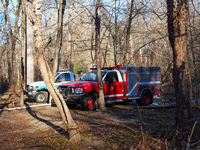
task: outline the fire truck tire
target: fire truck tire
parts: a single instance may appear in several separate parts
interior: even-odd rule
[[[153,97],[151,91],[145,90],[142,94],[141,98],[139,98],[141,99],[137,101],[138,105],[148,105],[153,103]]]
[[[38,103],[47,103],[48,99],[48,92],[46,91],[40,91],[36,94],[35,99],[35,101]]]
[[[90,111],[96,110],[97,105],[96,102],[95,98],[93,97],[85,97],[83,101],[83,105],[85,110],[88,111],[89,111],[92,110]]]

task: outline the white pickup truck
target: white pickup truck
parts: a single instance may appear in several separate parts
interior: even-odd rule
[[[29,83],[26,87],[25,91],[23,92],[30,98],[34,98],[36,102],[40,103],[44,103],[48,102],[49,93],[48,92],[47,88],[44,82],[45,81],[36,81],[38,82]],[[60,71],[56,73],[55,81],[55,85],[57,89],[59,85],[65,84],[71,82],[75,81],[74,80],[74,76],[72,72],[70,71]]]

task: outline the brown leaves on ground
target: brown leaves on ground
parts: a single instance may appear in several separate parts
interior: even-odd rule
[[[82,139],[80,143],[68,142],[68,138],[65,125],[63,125],[57,106],[37,107],[19,110],[5,111],[0,111],[0,149],[55,149],[59,150],[72,149],[95,149],[99,150],[104,149],[124,150],[154,149],[168,149],[185,148],[188,144],[188,135],[190,135],[191,131],[185,132],[180,132],[180,129],[175,129],[174,126],[175,108],[167,109],[134,109],[134,104],[119,104],[106,107],[107,111],[105,112],[94,111],[92,112],[83,110],[79,107],[70,110],[75,121],[79,128],[79,132],[81,133]],[[191,140],[189,144],[192,144],[200,140],[200,132],[199,134],[200,125],[197,123],[194,129]],[[200,120],[200,111],[198,107],[192,107],[193,120],[198,121]],[[191,147],[196,147],[200,144],[198,143]],[[175,134],[177,130],[178,135]]]

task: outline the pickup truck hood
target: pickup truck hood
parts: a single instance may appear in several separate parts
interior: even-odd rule
[[[80,81],[76,82],[72,82],[65,84],[63,84],[63,86],[67,86],[78,87],[87,87],[94,86],[98,85],[98,82],[92,81]]]
[[[28,85],[36,87],[35,88],[35,90],[46,89],[47,89],[47,88],[44,81],[38,81],[30,83]],[[54,83],[54,84],[56,87],[57,89],[59,85],[65,84],[71,82],[69,81],[62,81],[64,82]]]
[[[86,93],[90,91],[97,91],[98,92],[99,91],[98,86],[98,82],[94,81],[81,81],[77,82],[72,82],[65,84],[61,85],[64,86],[79,87],[85,88],[84,89]]]
[[[35,82],[30,83],[27,85],[34,86],[44,86],[45,85],[44,81],[37,81]]]

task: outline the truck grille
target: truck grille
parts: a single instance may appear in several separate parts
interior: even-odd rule
[[[60,94],[62,95],[65,100],[71,99],[70,98],[70,94],[71,96],[72,91],[71,91],[69,86],[60,86],[59,89]]]

